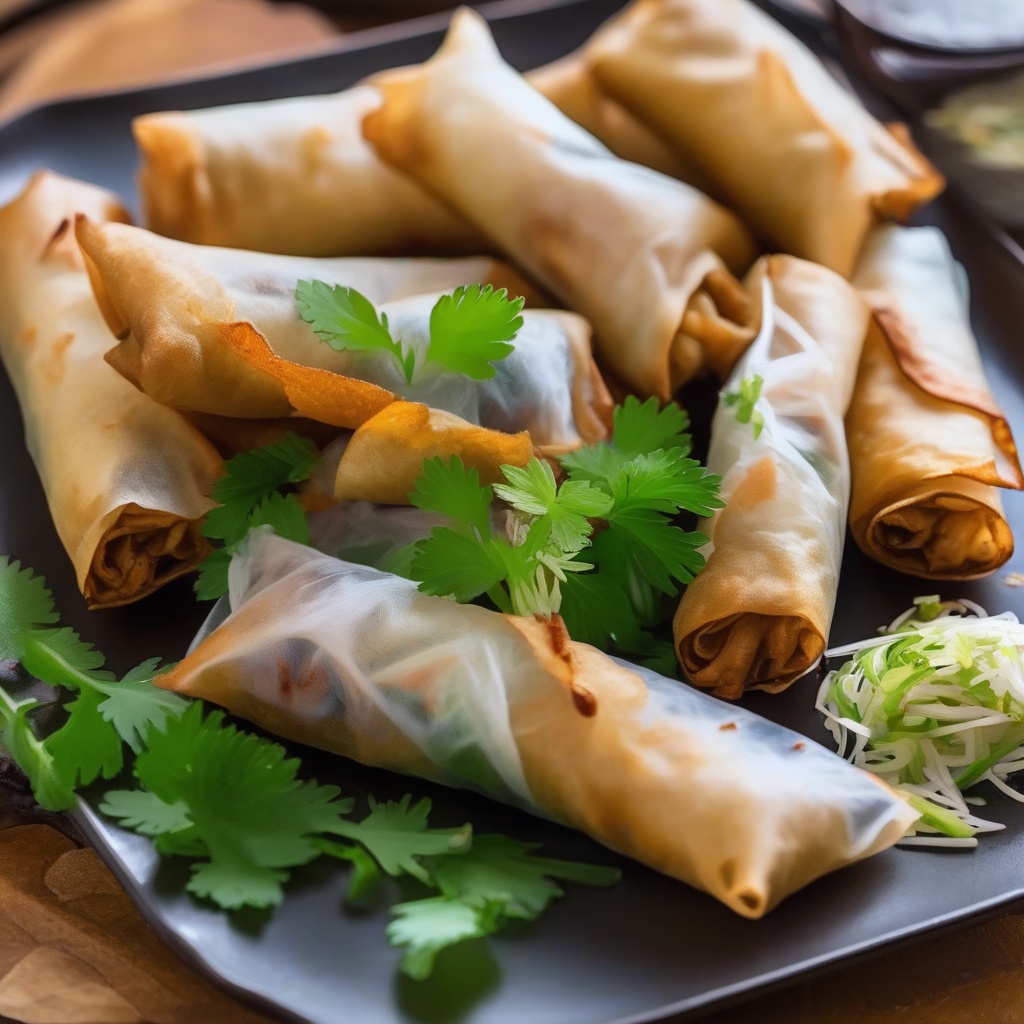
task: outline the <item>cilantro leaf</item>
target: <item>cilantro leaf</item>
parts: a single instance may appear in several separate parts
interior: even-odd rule
[[[674,526],[664,514],[637,504],[631,504],[613,512],[608,521],[608,528],[603,534],[604,544],[616,543],[628,548],[632,562],[645,580],[657,589],[667,594],[677,593],[677,582],[689,582],[704,565],[704,557],[698,550],[708,539],[700,533],[683,531]]]
[[[168,803],[146,790],[118,790],[106,793],[99,808],[102,813],[117,820],[121,827],[151,837],[164,834],[179,833],[191,828],[187,804],[183,801]]]
[[[416,543],[409,567],[409,578],[419,583],[419,589],[424,593],[436,596],[452,596],[461,603],[465,603],[493,590],[503,580],[505,573],[504,561],[495,559],[496,547],[491,541],[481,542],[447,527],[435,527],[429,536]]]
[[[476,284],[457,288],[453,294],[441,296],[430,313],[430,343],[426,358],[426,363],[435,363],[451,372],[464,374],[478,380],[492,379],[496,373],[493,363],[506,357],[515,349],[511,343],[523,325],[523,318],[519,314],[524,304],[524,298],[509,299],[506,289],[494,290],[493,286]]]
[[[524,843],[500,834],[482,834],[474,837],[472,847],[461,857],[430,859],[427,866],[436,885],[445,897],[457,897],[480,905],[499,903],[503,917],[531,920],[539,916],[552,900],[563,895],[563,890],[552,879],[560,879],[592,886],[608,886],[616,883],[622,875],[619,869],[537,856],[534,852],[540,844]]]
[[[134,772],[140,783],[168,808],[162,819],[152,804],[142,821],[163,851],[201,851],[203,859],[193,866],[188,890],[228,908],[273,906],[280,902],[288,868],[309,862],[321,853],[316,834],[333,831],[352,801],[337,801],[337,788],[297,779],[298,760],[287,758],[283,747],[225,725],[223,712],[215,711],[204,717],[201,703],[194,703],[178,718],[170,719],[163,730],[150,730],[146,750],[136,757]],[[127,823],[140,822],[140,802],[127,803],[122,795],[105,803]]]
[[[152,680],[157,671],[158,659],[149,659],[130,671],[120,682],[94,683],[95,690],[106,698],[96,708],[104,720],[109,722],[119,737],[137,754],[142,750],[147,736],[151,729],[163,729],[171,718],[181,716],[189,705],[188,701],[172,691],[164,690],[153,684]]]
[[[575,554],[588,543],[592,528],[588,518],[604,516],[612,509],[613,501],[609,496],[584,481],[567,481],[558,487],[552,470],[548,462],[532,458],[526,467],[503,466],[502,471],[508,481],[508,485],[495,485],[494,490],[497,495],[517,509],[537,517],[546,516],[550,523],[550,540],[563,554]]]
[[[29,569],[22,569],[19,562],[13,562],[5,555],[0,560],[0,658],[21,661],[24,655],[24,636],[35,628],[58,622],[58,616],[54,608],[53,600],[44,580]]]
[[[316,447],[308,440],[290,432],[279,441],[234,456],[225,463],[225,476],[215,483],[211,495],[220,505],[208,513],[202,531],[204,536],[231,544],[241,539],[248,530],[247,520],[252,511],[280,487],[306,480],[316,467],[319,458]]]
[[[424,460],[422,472],[416,481],[414,490],[409,494],[409,500],[414,506],[446,516],[465,526],[473,527],[481,538],[490,535],[490,521],[489,512],[493,495],[492,487],[481,485],[478,471],[474,468],[467,468],[458,456],[454,456],[448,462],[439,457]]]
[[[35,799],[43,809],[54,811],[67,810],[75,804],[74,786],[69,782],[69,773],[58,765],[55,757],[45,743],[37,738],[28,719],[28,714],[42,704],[34,700],[17,702],[0,688],[0,742],[29,779]]]
[[[491,935],[501,924],[501,903],[485,903],[481,905],[458,897],[438,896],[394,905],[391,911],[395,918],[387,925],[386,934],[392,945],[407,948],[399,965],[401,971],[415,980],[424,980],[432,972],[437,955],[445,948],[466,940]]]
[[[352,865],[352,872],[345,898],[347,902],[357,902],[377,888],[381,880],[381,871],[376,860],[361,846],[336,843],[328,840],[320,840],[319,847],[323,852],[338,859],[349,861]]]
[[[415,353],[405,351],[401,343],[392,337],[386,315],[379,315],[370,300],[354,289],[338,285],[332,286],[317,280],[297,282],[295,293],[295,300],[300,315],[323,341],[336,351],[386,352],[392,356],[404,373],[407,382],[411,383],[415,362]]]
[[[468,848],[471,840],[471,828],[467,825],[456,828],[428,829],[427,819],[432,803],[427,797],[410,806],[411,796],[407,794],[398,801],[379,803],[370,797],[370,814],[359,823],[339,819],[330,828],[333,833],[359,842],[370,852],[385,872],[392,876],[406,873],[424,882],[429,882],[429,875],[417,858],[442,853],[458,853]]]
[[[612,442],[615,448],[627,458],[652,452],[661,449],[682,449],[684,454],[689,454],[692,441],[686,432],[689,428],[689,417],[685,410],[676,403],[670,402],[659,410],[657,398],[651,397],[642,403],[634,396],[630,395],[613,411],[613,425]]]
[[[77,697],[68,707],[70,713],[66,723],[43,742],[52,758],[55,770],[72,790],[91,783],[101,776],[107,780],[113,777],[124,767],[122,741],[113,728],[104,728],[99,710],[103,695],[95,689],[83,688]]]

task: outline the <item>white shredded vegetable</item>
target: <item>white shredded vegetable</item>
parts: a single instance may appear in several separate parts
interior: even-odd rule
[[[903,841],[903,845],[975,846],[977,834],[1003,829],[1003,825],[974,816],[970,808],[985,802],[975,797],[965,798],[962,791],[984,779],[1015,800],[1024,802],[1024,796],[1005,781],[1009,775],[1024,769],[1024,627],[1011,612],[990,616],[972,601],[942,602],[936,597],[923,597],[875,637],[828,651],[825,658],[850,657],[838,670],[827,673],[815,702],[844,757],[906,793],[922,817]]]

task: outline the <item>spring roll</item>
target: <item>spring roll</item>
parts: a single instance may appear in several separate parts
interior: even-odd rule
[[[150,113],[135,119],[132,126],[141,157],[139,187],[146,226],[159,233],[189,242],[303,256],[345,256],[407,254],[469,254],[483,252],[485,244],[480,234],[411,181],[381,163],[361,136],[360,119],[381,102],[373,86],[361,85],[337,94],[235,105],[198,111]]]
[[[852,468],[851,531],[859,546],[873,559],[904,572],[931,579],[972,579],[992,572],[1011,557],[1014,542],[995,487],[1020,488],[1024,482],[1017,452],[1007,420],[989,390],[969,322],[964,279],[940,231],[933,228],[904,229],[892,226],[878,229],[870,238],[854,278],[874,314],[846,424]]]
[[[796,733],[570,640],[556,620],[523,619],[424,595],[409,581],[331,558],[257,530],[230,567],[230,616],[171,671],[157,678],[158,685],[213,701],[279,735],[378,766],[482,792],[581,829],[602,843],[710,893],[745,918],[756,918],[813,878],[883,849],[900,838],[917,814],[886,786]]]
[[[944,180],[916,149],[903,125],[886,128],[869,115],[800,42],[748,0],[637,0],[622,14],[612,19],[590,42],[585,50],[598,85],[697,167],[717,197],[735,209],[770,247],[820,263],[849,277],[866,232],[879,217],[903,218],[942,189]]]
[[[102,360],[111,337],[92,295],[85,266],[71,226],[78,211],[98,220],[128,218],[115,197],[104,190],[40,171],[18,199],[0,210],[0,355],[21,407],[27,446],[41,478],[56,530],[73,564],[78,584],[90,608],[114,607],[136,601],[168,581],[193,569],[209,548],[199,531],[199,521],[213,504],[206,495],[224,469],[215,449],[178,414],[141,394]]]
[[[349,285],[380,306],[396,336],[418,352],[428,344],[430,312],[439,291],[474,282],[495,284],[532,299],[537,293],[511,268],[491,260],[318,260],[191,245],[164,238],[141,229],[81,221],[77,232],[91,265],[95,290],[112,331],[120,340],[107,357],[111,365],[155,400],[178,409],[254,420],[294,415],[355,429],[398,397],[435,406],[485,428],[515,433],[528,429],[537,445],[555,454],[606,436],[611,403],[591,356],[589,324],[573,313],[526,309],[513,353],[495,365],[496,377],[482,382],[439,374],[425,367],[410,386],[401,371],[381,354],[338,352],[322,342],[298,313],[293,293],[298,279]]]
[[[467,8],[456,13],[441,49],[424,65],[383,74],[374,79],[385,101],[364,119],[364,132],[384,159],[430,188],[485,232],[501,249],[567,305],[593,323],[599,356],[633,391],[666,399],[705,365],[701,356],[716,340],[692,337],[683,322],[710,274],[746,269],[754,255],[753,242],[737,218],[688,185],[619,159],[549,102],[500,58],[485,22]]]
[[[748,688],[780,692],[817,662],[824,650],[835,605],[845,534],[850,482],[843,418],[850,401],[868,318],[867,306],[849,283],[821,266],[786,256],[773,256],[757,264],[751,276],[750,289],[763,295],[760,332],[725,384],[713,422],[708,469],[722,476],[721,495],[726,505],[702,525],[710,541],[703,550],[708,562],[685,592],[673,620],[673,630],[680,662],[689,681],[721,698],[736,699]],[[735,400],[757,377],[763,382],[755,402]]]

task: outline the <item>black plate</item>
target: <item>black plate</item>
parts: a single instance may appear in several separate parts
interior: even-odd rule
[[[964,922],[1024,896],[1024,807],[993,793],[989,813],[1010,826],[970,853],[894,850],[808,886],[759,923],[742,920],[703,894],[628,862],[621,885],[601,892],[574,887],[539,923],[445,953],[432,980],[417,984],[397,975],[398,954],[384,940],[385,907],[354,916],[340,907],[341,875],[331,864],[298,871],[283,906],[274,915],[225,915],[182,895],[183,865],[159,865],[148,841],[118,829],[92,812],[87,799],[78,820],[158,932],[222,983],[291,1020],[361,1024],[545,1024],[620,1024],[685,1016],[902,940]],[[133,196],[134,151],[128,121],[142,112],[340,89],[375,69],[427,58],[441,38],[437,20],[352,37],[340,53],[225,77],[46,107],[0,129],[0,200],[12,197],[37,165],[88,179]],[[45,501],[24,446],[14,397],[0,376],[0,549],[43,572],[53,585],[66,620],[103,649],[119,671],[154,653],[179,658],[203,615],[183,581],[133,608],[87,614],[45,510]],[[951,204],[939,203],[928,215],[945,228],[972,281],[974,321],[996,391],[1013,423],[1024,423],[1024,349],[1017,343],[1024,318],[1024,277],[1020,268]],[[310,752],[306,761],[317,777],[358,795],[369,789],[382,798],[411,791],[433,795],[440,817],[543,842],[554,854],[613,862],[617,859],[578,835],[466,794],[437,789]],[[554,7],[505,3],[490,10],[501,49],[521,68],[541,63],[573,48],[619,5],[617,0],[572,0]],[[851,544],[845,561],[833,643],[866,635],[933,586],[901,576],[866,561]],[[807,679],[780,696],[750,699],[751,708],[829,743],[812,707],[815,682]],[[1024,570],[1020,557],[987,581],[943,589],[948,596],[968,596],[995,610],[1024,611],[1024,591],[1006,585],[1007,572]],[[1014,493],[1005,501],[1019,536],[1024,528],[1024,500]]]

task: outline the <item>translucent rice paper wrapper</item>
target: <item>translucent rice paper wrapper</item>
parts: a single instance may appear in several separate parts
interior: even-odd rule
[[[480,426],[509,433],[529,430],[533,443],[554,454],[606,437],[611,401],[591,354],[591,329],[585,320],[569,312],[525,309],[514,352],[496,365],[494,378],[482,381],[421,369],[411,386],[386,355],[334,351],[299,315],[294,295],[298,280],[352,287],[374,303],[411,350],[422,352],[428,344],[430,311],[440,294],[468,284],[491,284],[532,301],[541,296],[515,270],[492,259],[313,259],[192,245],[128,226],[81,221],[77,233],[89,260],[95,293],[117,342],[107,357],[112,366],[148,395],[177,409],[250,420],[296,415],[354,430],[399,397],[431,406]]]
[[[722,476],[721,494],[726,506],[701,525],[710,540],[703,550],[708,563],[685,591],[672,625],[680,662],[689,680],[719,696],[734,699],[750,688],[779,692],[817,663],[825,648],[838,588],[851,481],[843,426],[868,320],[868,310],[854,289],[836,274],[810,262],[778,256],[757,263],[749,286],[762,294],[761,331],[725,384],[713,422],[708,470]],[[733,404],[743,384],[757,376],[763,381],[757,401],[740,421],[741,406]]]
[[[755,919],[811,879],[892,845],[917,817],[904,800],[870,776],[798,734],[568,639],[559,621],[523,619],[424,595],[408,580],[325,556],[262,530],[252,533],[230,568],[231,615],[158,683],[184,694],[205,697],[275,733],[374,765],[472,789],[581,829],[602,843],[712,894],[738,913]]]

